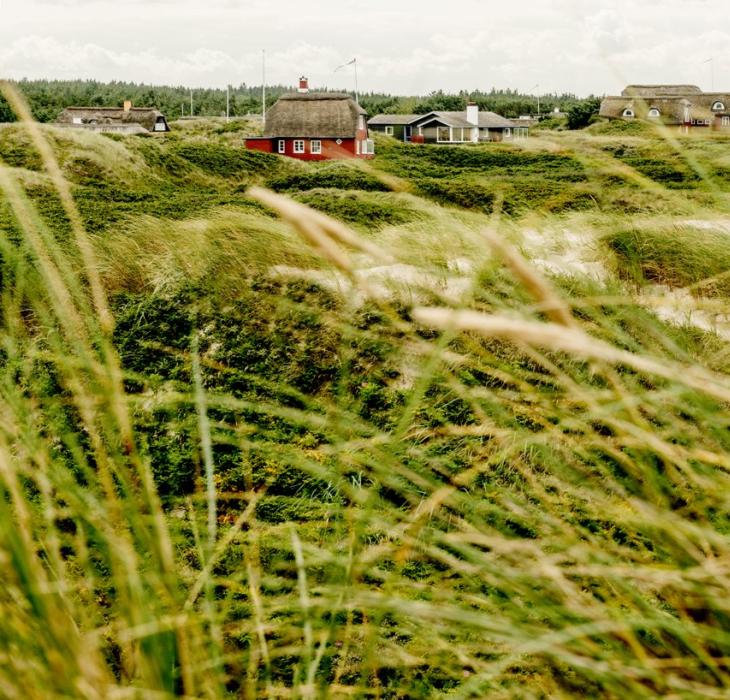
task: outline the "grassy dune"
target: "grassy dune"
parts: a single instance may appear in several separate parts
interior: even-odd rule
[[[239,132],[197,122],[160,139],[116,138],[42,128],[37,144],[22,125],[0,126],[1,293],[0,408],[0,696],[11,698],[323,697],[410,698],[726,697],[730,686],[730,510],[730,363],[726,273],[730,274],[729,139],[718,137],[669,140],[653,131],[598,125],[581,134],[543,134],[521,146],[411,147],[381,139],[373,163],[304,164],[241,149]],[[55,159],[68,191],[53,177]]]

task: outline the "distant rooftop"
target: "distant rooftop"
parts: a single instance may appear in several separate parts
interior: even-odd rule
[[[639,97],[662,96],[679,96],[686,95],[701,94],[702,90],[697,85],[638,85],[628,85],[620,94],[624,97]]]

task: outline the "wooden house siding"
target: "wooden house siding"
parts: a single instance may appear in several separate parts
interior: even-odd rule
[[[248,149],[277,154],[308,161],[315,161],[354,158],[372,158],[374,154],[361,144],[372,144],[366,139],[320,139],[272,138],[265,137],[246,139],[246,145]],[[295,148],[295,142],[300,142],[301,150]],[[319,148],[313,148],[313,142],[319,142]],[[283,148],[280,149],[279,143],[283,143]]]

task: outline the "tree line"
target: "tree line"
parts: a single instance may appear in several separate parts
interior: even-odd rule
[[[170,119],[192,115],[209,117],[226,115],[227,89],[215,88],[197,88],[192,90],[184,86],[157,86],[119,81],[103,82],[92,80],[22,80],[14,83],[25,96],[36,119],[41,122],[53,122],[62,110],[71,106],[121,106],[125,100],[131,100],[136,107],[156,107]],[[372,115],[382,113],[407,113],[420,114],[432,111],[460,111],[465,109],[467,102],[475,101],[481,109],[497,112],[510,119],[524,114],[534,116],[538,113],[537,96],[521,93],[515,90],[493,88],[490,92],[464,90],[454,93],[435,91],[426,96],[399,96],[373,92],[364,93],[359,96],[361,105]],[[243,84],[228,88],[230,116],[241,116],[262,113],[262,86]],[[596,98],[581,99],[572,94],[540,94],[540,111],[542,115],[550,114],[556,109],[569,112],[577,108],[582,113],[593,109]],[[271,105],[283,94],[296,89],[292,86],[275,85],[266,87],[267,106]],[[0,97],[0,122],[14,121],[15,117],[5,100]]]

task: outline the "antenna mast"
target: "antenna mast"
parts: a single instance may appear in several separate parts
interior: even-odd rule
[[[355,96],[356,102],[359,106],[359,97],[358,80],[357,63],[357,59],[355,57],[353,60],[354,70],[355,92]]]
[[[265,128],[266,114],[266,59],[265,48],[262,52],[262,120]]]

